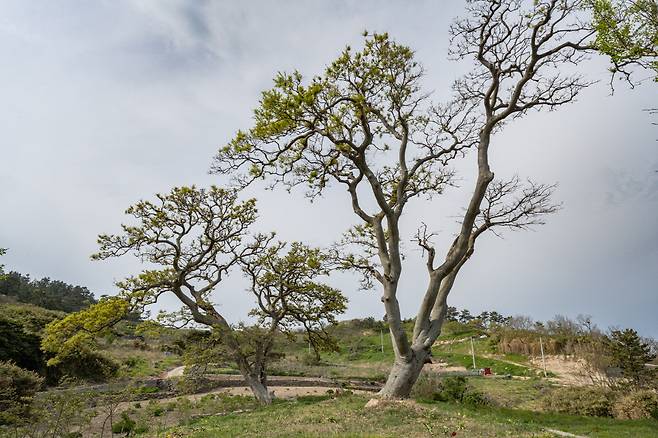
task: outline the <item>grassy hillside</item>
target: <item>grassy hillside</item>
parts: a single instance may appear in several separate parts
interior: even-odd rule
[[[132,436],[157,437],[304,436],[314,437],[327,436],[378,437],[382,436],[547,437],[555,436],[550,429],[593,437],[658,437],[658,420],[621,420],[548,413],[542,401],[545,396],[555,393],[557,387],[524,353],[499,353],[496,335],[480,327],[452,321],[446,324],[444,331],[432,349],[433,361],[414,389],[413,399],[402,403],[387,403],[376,409],[364,408],[372,393],[316,389],[310,393],[326,395],[299,396],[295,399],[279,399],[271,406],[258,406],[252,397],[230,395],[217,387],[209,393],[191,394],[183,386],[151,383],[149,387],[144,386],[145,377],[156,377],[184,363],[192,363],[198,347],[187,352],[201,332],[170,329],[141,330],[135,322],[123,321],[109,334],[98,340],[99,352],[118,364],[116,394],[94,392],[93,386],[60,393],[54,391],[55,402],[43,397],[40,421],[47,425],[52,421],[51,409],[59,404],[68,410],[70,430],[83,432],[83,436],[98,436],[102,429],[108,437],[110,427],[121,430],[121,424],[130,426]],[[322,352],[318,361],[302,333],[290,340],[281,336],[276,344],[283,356],[271,365],[268,374],[367,380],[384,382],[393,360],[389,336],[382,324],[373,320],[342,321],[331,329],[338,343],[338,351]],[[38,334],[45,321],[55,318],[60,314],[24,305],[4,306],[5,315],[13,315],[11,322],[19,320],[26,333]],[[467,392],[482,398],[486,402],[474,404],[462,398],[447,402],[436,393],[455,374],[465,376]],[[216,381],[227,378],[217,374],[236,374],[235,366],[229,362],[217,362],[207,367],[206,373]],[[473,375],[471,349],[475,352],[476,368],[491,368],[496,377]],[[411,331],[411,322],[406,322],[406,330]]]
[[[443,436],[481,437],[554,437],[547,429],[553,429],[600,438],[651,437],[658,433],[657,423],[653,420],[637,421],[617,421],[609,419],[580,417],[498,408],[474,409],[448,403],[391,403],[375,409],[364,408],[368,398],[360,395],[349,395],[334,398],[318,397],[308,397],[295,401],[282,401],[271,406],[247,411],[212,416],[191,421],[190,424],[170,429],[167,436],[174,437],[196,437],[200,438],[240,436],[245,437],[325,437],[329,436],[358,437]]]

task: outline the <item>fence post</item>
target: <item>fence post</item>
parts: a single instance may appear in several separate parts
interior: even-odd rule
[[[543,345],[542,337],[540,335],[540,349],[541,353],[543,370],[544,374],[544,377],[547,377],[546,367],[545,360]]]

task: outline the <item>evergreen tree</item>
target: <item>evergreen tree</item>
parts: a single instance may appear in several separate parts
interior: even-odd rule
[[[474,319],[469,310],[465,309],[463,309],[459,314],[459,322],[463,323],[467,323],[472,320]]]
[[[651,348],[647,343],[643,342],[636,331],[632,329],[626,329],[624,330],[612,330],[609,336],[605,338],[605,347],[611,358],[611,365],[620,368],[624,377],[635,387],[644,387],[651,383],[656,377],[654,370],[644,365],[652,360],[657,356],[651,352]]]
[[[12,271],[0,277],[0,294],[8,296],[19,302],[32,304],[41,307],[52,310],[58,310],[66,312],[72,312],[81,310],[96,302],[93,294],[85,287],[71,285],[61,281],[51,279],[46,277],[39,280],[31,279],[29,275],[24,275],[20,273]]]

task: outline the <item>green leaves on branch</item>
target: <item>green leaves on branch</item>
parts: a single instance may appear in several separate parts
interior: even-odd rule
[[[252,310],[250,314],[259,318],[260,326],[270,326],[287,333],[301,327],[306,331],[315,346],[335,349],[335,345],[325,331],[326,326],[336,323],[336,316],[345,312],[348,301],[339,290],[317,281],[318,277],[327,276],[332,268],[332,261],[329,255],[316,248],[312,248],[298,242],[293,242],[288,251],[284,252],[286,245],[282,244],[271,247],[261,255],[242,268],[251,281],[252,285],[251,290],[256,297],[258,306]]]
[[[348,47],[321,75],[305,82],[300,72],[280,73],[275,77],[273,88],[264,92],[258,106],[254,111],[254,124],[250,130],[238,132],[230,143],[219,150],[212,167],[213,172],[235,174],[236,169],[244,171],[238,179],[243,186],[256,179],[270,177],[273,185],[281,183],[289,188],[298,185],[308,185],[310,197],[322,192],[332,178],[342,183],[358,177],[368,154],[389,150],[383,139],[380,144],[373,141],[375,137],[402,135],[403,122],[411,124],[417,105],[426,97],[420,94],[419,81],[423,70],[415,60],[413,50],[392,41],[386,33],[366,36],[363,49],[357,52]]]
[[[129,253],[143,260],[164,267],[159,270],[145,271],[137,277],[127,281],[121,286],[131,291],[148,290],[164,292],[185,276],[196,274],[200,276],[197,280],[215,281],[218,273],[226,270],[228,264],[234,263],[237,252],[243,250],[248,227],[256,220],[257,212],[254,199],[238,202],[237,192],[213,186],[208,189],[199,189],[193,186],[173,188],[169,193],[156,195],[157,201],[141,201],[126,210],[126,214],[133,216],[137,223],[133,225],[122,225],[123,235],[100,235],[98,241],[101,250],[91,257],[97,260],[120,256]]]
[[[54,321],[46,326],[45,332],[42,341],[42,349],[54,356],[48,361],[48,365],[57,365],[64,358],[74,353],[76,350],[93,347],[95,337],[103,335],[114,325],[129,313],[130,309],[129,301],[120,297],[108,297],[86,309],[68,315],[62,319]]]
[[[658,81],[658,2],[654,0],[593,0],[591,6],[593,13],[593,22],[596,33],[595,45],[598,50],[609,57],[613,65],[611,69],[614,75],[621,74],[629,81],[631,73],[628,67],[637,66],[653,70],[655,74],[654,80]]]

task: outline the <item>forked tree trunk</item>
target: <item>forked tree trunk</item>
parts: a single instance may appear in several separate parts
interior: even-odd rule
[[[422,370],[424,365],[429,357],[429,351],[425,349],[413,352],[411,360],[407,361],[401,358],[396,358],[385,385],[379,393],[380,397],[400,399],[409,397],[412,389],[418,378]]]

